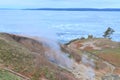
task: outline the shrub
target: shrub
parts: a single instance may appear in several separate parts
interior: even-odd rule
[[[84,40],[85,38],[86,37],[81,37],[80,40]]]
[[[88,35],[88,39],[92,39],[93,37],[93,35]]]

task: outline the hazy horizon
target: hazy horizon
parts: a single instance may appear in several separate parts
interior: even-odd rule
[[[0,8],[13,8],[17,9],[24,8],[120,8],[120,4],[119,6],[120,1],[118,0],[113,0],[115,1],[111,0],[104,0],[100,1],[94,0],[87,1],[89,0],[3,0],[5,1],[0,1]]]

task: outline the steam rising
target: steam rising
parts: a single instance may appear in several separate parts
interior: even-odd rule
[[[81,62],[86,65],[88,65],[88,67],[85,72],[86,75],[88,76],[89,80],[94,80],[95,76],[95,73],[93,68],[95,67],[94,60],[88,57],[88,55],[84,55],[86,54],[82,55],[82,59]]]
[[[81,62],[86,65],[88,65],[94,68],[95,67],[94,60],[90,58],[86,55],[84,55],[86,54],[82,55],[82,59]]]
[[[67,53],[62,52],[58,43],[53,41],[47,40],[46,42],[45,39],[43,43],[45,47],[47,47],[46,51],[45,49],[45,54],[48,59],[52,62],[62,67],[71,69],[73,66],[73,60],[68,57]]]
[[[73,73],[77,78],[81,78],[82,77],[84,79],[94,80],[95,74],[93,69],[91,68],[93,67],[87,67],[86,64],[88,64],[92,66],[94,66],[94,64],[91,59],[90,61],[88,58],[88,56],[84,55],[82,56],[82,60],[80,64],[76,63],[73,59],[69,58],[67,53],[62,52],[58,43],[57,36],[55,33],[56,33],[54,29],[44,28],[42,28],[38,30],[37,29],[29,30],[28,28],[28,31],[24,32],[24,30],[22,34],[24,34],[32,36],[37,36],[38,39],[36,40],[40,40],[38,41],[42,42],[44,48],[45,54],[44,52],[46,59],[47,59],[51,62],[56,64],[57,65],[62,67],[65,68]]]
[[[73,64],[73,60],[69,58],[67,54],[61,51],[60,47],[58,43],[57,36],[55,33],[56,33],[54,29],[48,28],[42,28],[38,30],[36,29],[34,29],[30,31],[29,29],[28,32],[23,33],[29,35],[33,36],[37,36],[37,41],[38,39],[41,43],[42,42],[43,45],[45,50],[43,51],[45,51],[45,55],[48,60],[62,67],[67,68],[72,68]]]

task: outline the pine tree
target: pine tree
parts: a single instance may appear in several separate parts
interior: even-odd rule
[[[112,37],[110,36],[114,33],[112,32],[115,32],[112,28],[108,27],[106,31],[104,33],[103,37],[106,38],[111,39]]]

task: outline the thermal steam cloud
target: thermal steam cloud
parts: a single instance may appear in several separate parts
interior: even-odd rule
[[[44,49],[45,53],[44,53],[46,57],[49,61],[58,65],[59,66],[66,68],[72,68],[73,66],[73,60],[68,57],[67,53],[62,52],[60,48],[60,45],[58,43],[57,36],[55,30],[51,28],[42,28],[42,27],[39,29],[31,29],[33,30],[26,28],[26,32],[24,31],[23,30],[23,34],[36,39],[41,42],[42,42],[43,46],[45,50]]]

